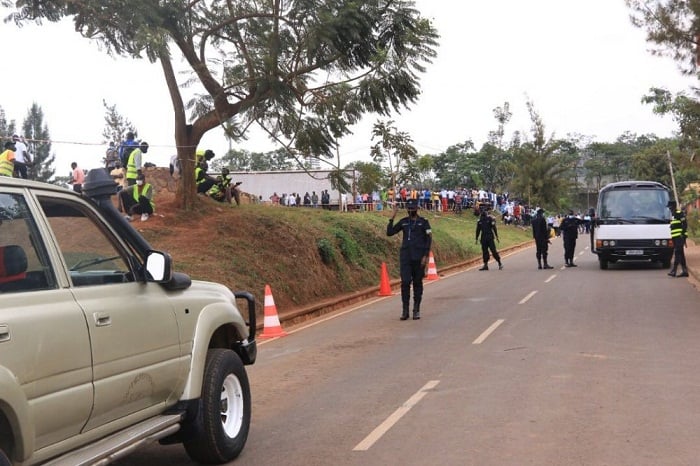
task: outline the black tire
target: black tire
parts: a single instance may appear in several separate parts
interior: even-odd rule
[[[608,268],[608,261],[607,259],[599,258],[599,265],[601,270],[607,270]]]
[[[6,455],[1,449],[0,452],[0,466],[12,466],[11,462],[10,461]]]
[[[186,433],[183,439],[183,443],[189,457],[197,462],[207,464],[221,464],[231,461],[241,453],[247,440],[251,416],[251,400],[249,383],[243,363],[237,354],[231,350],[221,349],[211,349],[207,356],[202,389],[197,416],[183,429]]]

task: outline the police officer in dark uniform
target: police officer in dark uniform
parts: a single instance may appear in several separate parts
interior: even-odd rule
[[[536,245],[536,257],[538,265],[538,269],[552,269],[553,267],[549,265],[547,260],[548,254],[548,246],[550,243],[550,229],[544,216],[544,209],[538,209],[535,217],[532,222],[532,230]]]
[[[418,203],[416,199],[409,199],[406,203],[408,215],[394,224],[394,220],[398,210],[398,204],[394,202],[393,214],[389,221],[387,228],[387,235],[392,236],[403,231],[402,244],[400,250],[400,264],[402,309],[401,320],[407,320],[409,315],[410,294],[411,284],[413,284],[414,301],[413,312],[413,320],[420,319],[420,305],[423,293],[423,278],[428,264],[432,240],[431,228],[428,220],[418,215]]]
[[[500,256],[495,245],[495,240],[499,240],[496,223],[496,219],[487,213],[487,209],[482,207],[479,220],[477,222],[475,244],[481,237],[481,246],[484,266],[478,270],[483,271],[488,271],[488,262],[490,257],[489,250],[498,264],[499,270],[503,269]]]
[[[676,210],[670,223],[671,235],[674,248],[674,260],[672,269],[667,275],[674,277],[688,277],[688,273],[685,259],[684,248],[686,246],[687,228],[687,221],[681,210]],[[679,264],[681,267],[681,273],[677,275],[677,270]]]
[[[563,236],[564,253],[565,263],[565,267],[576,267],[577,265],[573,263],[573,259],[578,233],[579,225],[582,224],[582,220],[578,219],[574,214],[573,210],[569,210],[569,212],[560,225],[560,230]]]

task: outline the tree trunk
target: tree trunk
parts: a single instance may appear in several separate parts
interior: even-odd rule
[[[181,177],[178,184],[176,195],[176,207],[189,211],[195,209],[197,200],[194,173],[195,168],[194,164],[196,147],[201,139],[202,134],[193,131],[193,126],[188,124],[186,119],[184,105],[170,59],[165,53],[159,57],[173,106],[174,114],[175,139],[177,148],[177,153],[180,164]]]
[[[197,201],[195,178],[195,153],[197,143],[191,140],[191,136],[188,130],[192,127],[186,126],[183,128],[176,128],[176,138],[178,159],[180,163],[181,177],[177,185],[176,198],[176,206],[184,210],[189,211],[195,210]]]

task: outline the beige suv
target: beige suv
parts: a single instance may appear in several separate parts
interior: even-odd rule
[[[105,464],[128,453],[139,445],[156,440],[165,443],[182,442],[191,459],[204,463],[224,463],[238,456],[246,443],[251,415],[250,388],[244,365],[255,363],[255,301],[249,292],[233,292],[220,284],[190,280],[189,276],[172,271],[170,255],[152,249],[113,206],[111,198],[115,190],[113,181],[102,169],[89,172],[81,196],[61,187],[0,176],[0,466],[44,464]],[[237,307],[237,300],[247,300],[247,321]]]

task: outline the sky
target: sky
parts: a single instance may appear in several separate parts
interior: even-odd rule
[[[508,101],[513,116],[506,128],[506,140],[516,131],[529,134],[531,124],[525,102],[531,101],[544,122],[548,136],[563,137],[576,133],[600,142],[612,142],[625,131],[668,137],[678,129],[672,118],[654,115],[651,107],[640,102],[651,87],[663,87],[673,92],[687,91],[697,80],[682,76],[672,59],[651,56],[644,31],[632,26],[624,0],[492,0],[486,1],[416,0],[416,6],[424,16],[432,20],[440,35],[438,56],[421,77],[422,95],[417,103],[391,118],[398,130],[409,134],[420,154],[438,154],[450,146],[472,140],[479,148],[497,126],[492,110]],[[175,151],[172,107],[160,66],[147,61],[110,57],[95,43],[78,35],[69,21],[21,27],[0,22],[0,36],[5,58],[0,86],[0,104],[9,120],[15,120],[19,129],[33,102],[41,106],[51,137],[57,175],[67,175],[74,160],[84,169],[99,167],[106,148],[102,135],[105,113],[103,99],[136,126],[140,138],[150,143],[147,159],[163,167]],[[380,117],[368,114],[339,145],[342,166],[356,160],[368,161],[372,126]],[[230,146],[220,130],[213,130],[206,134],[200,146],[223,156]],[[260,134],[251,133],[249,140],[232,144],[234,149],[265,152],[276,146]]]

